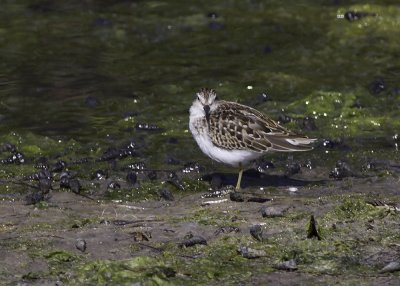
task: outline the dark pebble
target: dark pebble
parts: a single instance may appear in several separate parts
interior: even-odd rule
[[[78,179],[73,179],[69,180],[69,187],[73,193],[78,194],[80,194],[80,192],[82,188],[80,183]]]
[[[191,237],[184,240],[183,242],[179,243],[179,246],[182,247],[191,247],[199,244],[203,245],[207,245],[207,242],[205,238],[201,236],[191,236]]]
[[[332,178],[340,180],[341,179],[346,177],[350,177],[354,175],[353,171],[350,168],[347,163],[341,160],[338,160],[336,164],[336,166],[333,171],[330,172],[329,177]]]
[[[26,205],[33,205],[40,202],[45,200],[45,195],[41,192],[35,192],[30,194],[29,194],[25,197]]]
[[[90,108],[94,108],[98,106],[99,104],[99,102],[97,98],[93,96],[89,96],[87,97],[86,97],[85,101],[85,105]]]
[[[230,199],[231,201],[240,202],[244,202],[244,199],[241,193],[239,192],[233,192],[231,193],[230,194]]]
[[[69,188],[69,186],[70,174],[67,172],[62,172],[60,175],[60,188]]]
[[[205,170],[205,168],[201,166],[198,162],[189,162],[185,164],[182,170],[183,173],[197,173],[204,172]]]
[[[67,164],[65,161],[61,160],[58,161],[50,167],[50,171],[53,172],[60,172],[64,170],[66,168]]]
[[[371,84],[370,82],[369,89],[370,93],[374,95],[378,95],[380,93],[384,90],[385,90],[385,81],[381,78],[377,78],[379,79],[375,79]]]
[[[120,156],[120,152],[116,148],[110,147],[103,153],[103,155],[98,159],[101,161],[106,161],[115,159],[119,157]]]
[[[128,172],[127,176],[126,177],[127,183],[131,184],[129,185],[134,185],[137,181],[137,176],[135,172]]]
[[[274,268],[278,270],[290,271],[294,271],[298,269],[296,261],[294,259],[290,259],[292,260],[284,261],[275,265]]]
[[[39,181],[38,187],[40,191],[44,194],[45,194],[49,193],[52,188],[52,180],[48,178],[41,178]]]
[[[167,189],[161,189],[159,193],[161,198],[167,201],[174,201],[174,197],[172,193],[172,192]]]
[[[17,151],[16,146],[10,143],[5,143],[0,146],[0,152],[6,152],[15,153]]]
[[[17,152],[13,154],[5,159],[0,160],[0,163],[3,164],[21,164],[25,163],[25,156],[21,153],[19,152]]]
[[[85,240],[83,239],[77,239],[75,243],[76,248],[82,252],[85,252],[87,247],[87,244]]]
[[[121,187],[119,183],[115,181],[113,181],[109,183],[107,187],[109,189],[115,189],[113,190],[117,189],[120,189]]]
[[[261,225],[255,225],[251,226],[249,230],[252,237],[259,241],[263,241],[263,231]]]

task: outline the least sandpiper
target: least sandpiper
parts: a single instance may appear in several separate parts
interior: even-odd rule
[[[239,191],[244,167],[257,158],[270,151],[286,152],[311,150],[312,146],[306,146],[316,140],[302,135],[299,135],[281,126],[276,122],[260,112],[252,108],[238,103],[220,100],[217,100],[216,92],[211,89],[207,89],[203,88],[196,94],[197,96],[190,109],[190,118],[189,127],[193,136],[203,153],[210,157],[213,160],[239,168],[239,173],[236,188]]]

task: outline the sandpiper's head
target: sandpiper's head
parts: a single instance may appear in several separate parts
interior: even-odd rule
[[[212,111],[216,108],[214,104],[216,100],[216,93],[213,89],[203,88],[198,92],[196,94],[197,97],[193,103],[193,105],[200,109],[201,108],[204,112],[204,114],[208,120],[211,111]]]
[[[215,90],[206,88],[202,88],[199,92],[196,93],[197,98],[195,99],[198,101],[204,106],[211,106],[214,102],[216,99],[216,94]]]

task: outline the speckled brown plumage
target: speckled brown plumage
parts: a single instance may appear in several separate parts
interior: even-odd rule
[[[296,146],[289,143],[285,140],[290,138],[297,139],[302,138],[307,139],[307,137],[299,135],[286,129],[273,120],[267,117],[260,112],[252,108],[237,103],[222,101],[218,101],[218,106],[216,110],[210,113],[209,119],[207,124],[212,142],[219,147],[230,150],[236,149],[243,150],[250,150],[258,152],[265,152],[269,150],[284,151],[308,150],[312,148],[301,144]]]

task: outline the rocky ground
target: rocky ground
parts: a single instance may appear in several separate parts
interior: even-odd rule
[[[240,195],[230,193],[217,197],[207,196],[207,187],[204,192],[186,193],[174,190],[172,197],[134,202],[92,200],[67,191],[52,191],[47,201],[42,201],[34,205],[27,205],[24,197],[2,198],[0,209],[0,253],[2,260],[0,279],[5,285],[216,285],[333,285],[399,285],[400,227],[399,223],[400,191],[400,180],[393,176],[358,178],[312,182],[294,188],[289,178],[277,176],[280,185],[261,188],[249,187],[242,190]],[[251,174],[244,177],[244,184],[251,182]],[[272,186],[278,181],[266,176]],[[315,221],[315,226],[311,221],[311,215]]]

